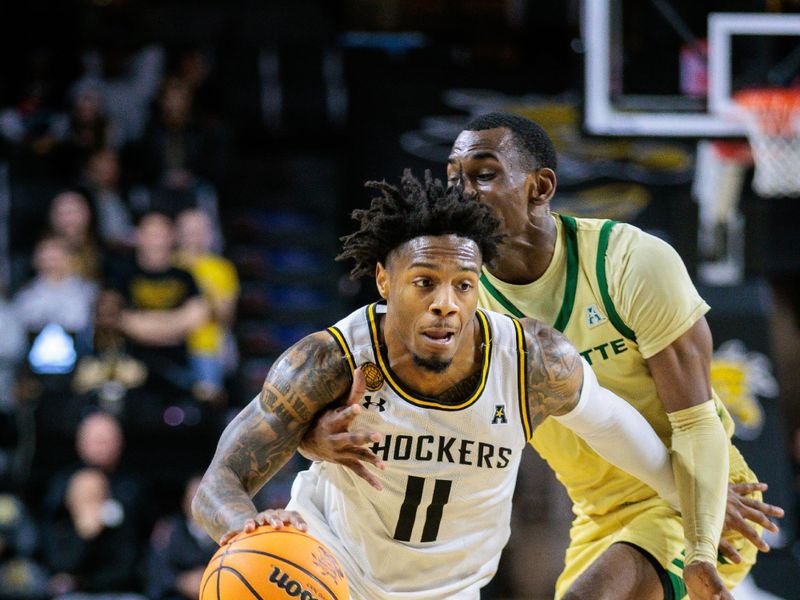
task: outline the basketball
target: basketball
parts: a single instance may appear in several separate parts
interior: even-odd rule
[[[334,555],[321,543],[309,534],[288,526],[278,530],[264,526],[251,533],[238,535],[229,543],[219,549],[210,561],[204,573],[200,590],[200,600],[247,600],[260,599],[267,600],[293,598],[301,600],[349,600],[348,584],[343,571]]]

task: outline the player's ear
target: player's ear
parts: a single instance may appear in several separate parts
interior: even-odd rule
[[[549,168],[543,167],[527,174],[526,181],[526,191],[529,202],[538,205],[549,203],[553,196],[556,190],[557,178],[555,172]]]
[[[382,263],[378,262],[376,265],[376,271],[375,276],[376,286],[380,295],[383,299],[387,299],[388,295],[389,279],[388,272]]]

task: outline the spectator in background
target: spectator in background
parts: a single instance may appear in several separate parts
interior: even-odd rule
[[[151,45],[134,52],[118,47],[107,48],[102,52],[89,52],[84,58],[85,73],[75,85],[74,92],[77,95],[89,90],[100,96],[113,126],[111,142],[114,147],[121,148],[127,144],[139,140],[144,132],[149,108],[157,92],[162,77],[164,57],[163,51],[160,47]]]
[[[55,152],[68,127],[68,118],[58,105],[60,95],[57,83],[59,66],[56,51],[40,48],[26,56],[20,56],[20,60],[25,62],[25,78],[12,101],[13,105],[0,111],[0,138],[8,147],[8,154],[16,174],[37,177],[58,174],[58,164]]]
[[[223,137],[220,128],[208,122],[202,124],[193,118],[193,88],[183,80],[173,77],[165,81],[159,97],[156,114],[150,124],[143,142],[141,158],[146,166],[145,178],[160,191],[165,198],[170,198],[176,213],[182,208],[196,205],[193,198],[199,184],[207,182],[218,185],[225,170]]]
[[[99,280],[102,274],[103,258],[101,247],[96,234],[96,225],[94,211],[88,196],[84,191],[76,189],[69,189],[59,194],[53,199],[49,211],[48,218],[49,232],[65,239],[72,250],[76,262],[77,273],[87,279]]]
[[[68,482],[62,508],[44,531],[46,561],[53,575],[50,581],[50,592],[58,598],[102,598],[106,600],[138,597],[126,593],[137,591],[136,567],[140,552],[135,525],[121,504],[112,497],[110,483],[101,469],[85,468],[73,473]]]
[[[25,331],[17,319],[12,306],[0,292],[0,334],[0,413],[10,413],[16,404],[14,396],[15,374],[20,360],[24,355],[27,345]]]
[[[17,467],[22,474],[27,471],[37,453],[41,457],[57,457],[58,453],[51,444],[40,444],[37,450],[36,442],[56,432],[69,432],[69,415],[78,409],[77,399],[71,390],[73,372],[81,356],[90,352],[90,334],[97,291],[97,284],[82,277],[76,271],[77,266],[73,250],[62,237],[48,235],[35,245],[33,260],[36,275],[13,298],[13,310],[17,324],[28,334],[25,347],[26,359],[16,373],[15,400],[16,422],[20,430]],[[37,425],[41,428],[42,437],[23,434]]]
[[[26,507],[18,497],[9,493],[0,493],[0,600],[35,600],[46,597],[47,577],[44,568],[33,559],[39,544],[39,532]]]
[[[208,321],[210,316],[208,306],[190,273],[173,266],[173,254],[175,235],[172,221],[165,214],[149,213],[142,217],[136,230],[135,261],[126,271],[121,271],[110,277],[109,290],[121,297],[123,309],[118,318],[111,317],[102,326],[114,326],[127,337],[130,354],[145,364],[148,370],[147,388],[164,398],[193,392],[196,381],[189,364],[186,342],[190,334]]]
[[[103,99],[99,91],[90,87],[77,90],[74,94],[69,115],[69,125],[59,149],[67,172],[75,174],[92,153],[110,145],[112,140],[112,125],[107,117],[103,103]]]
[[[104,244],[111,247],[126,247],[132,243],[133,226],[131,220],[130,208],[127,201],[126,194],[121,184],[121,168],[119,156],[116,150],[109,148],[102,148],[96,150],[89,155],[83,175],[83,183],[91,194],[98,219],[98,226],[99,234]]]
[[[146,594],[152,600],[181,600],[198,598],[203,574],[208,562],[218,548],[216,542],[210,538],[192,516],[191,503],[202,477],[198,475],[193,477],[187,482],[181,504],[181,512],[159,522],[154,529],[150,544],[147,573]]]
[[[180,213],[177,219],[178,243],[177,264],[191,272],[210,306],[211,319],[191,333],[188,339],[190,358],[195,374],[203,388],[203,392],[212,395],[219,394],[223,388],[226,366],[234,369],[236,361],[235,345],[230,330],[233,323],[240,289],[236,269],[229,260],[211,251],[214,240],[214,227],[208,214],[198,209],[189,209]]]
[[[140,534],[147,530],[152,520],[143,482],[121,465],[121,459],[124,448],[124,436],[119,421],[111,414],[104,412],[93,412],[86,416],[78,426],[75,439],[75,447],[78,457],[78,463],[67,467],[52,478],[45,496],[44,513],[53,519],[64,505],[69,481],[74,474],[81,469],[90,468],[99,470],[108,480],[110,488],[109,496],[116,500],[124,510],[127,519],[131,521]]]
[[[38,333],[49,324],[55,324],[67,331],[74,333],[86,330],[90,326],[97,289],[97,285],[81,276],[76,270],[74,250],[64,238],[49,234],[35,245],[33,260],[35,275],[15,296],[13,301],[14,311],[19,323],[30,333]]]
[[[209,125],[218,122],[223,109],[223,101],[224,93],[213,75],[214,65],[212,50],[190,47],[177,51],[170,69],[170,75],[181,81],[191,89],[193,98],[193,106],[196,117],[204,124]]]

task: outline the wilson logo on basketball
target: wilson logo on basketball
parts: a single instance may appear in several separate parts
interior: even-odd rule
[[[304,600],[319,600],[310,591],[304,590],[300,583],[294,580],[290,579],[286,573],[282,573],[279,567],[275,566],[273,572],[269,578],[269,582],[275,584],[278,588],[283,590],[287,596]]]

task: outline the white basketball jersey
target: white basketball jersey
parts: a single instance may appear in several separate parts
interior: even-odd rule
[[[372,444],[372,450],[385,461],[385,472],[370,467],[385,487],[379,492],[345,468],[331,463],[317,463],[297,476],[288,508],[299,511],[307,520],[311,531],[337,554],[350,580],[352,597],[357,600],[407,599],[477,599],[481,588],[491,579],[510,532],[511,503],[521,454],[531,434],[523,406],[525,385],[525,346],[521,325],[512,317],[484,311],[477,311],[484,342],[481,377],[474,391],[459,404],[445,404],[407,389],[392,372],[384,349],[378,343],[378,322],[385,305],[380,303],[361,308],[330,328],[352,369],[361,366],[368,384],[361,411],[352,429],[381,432],[383,441]]]

